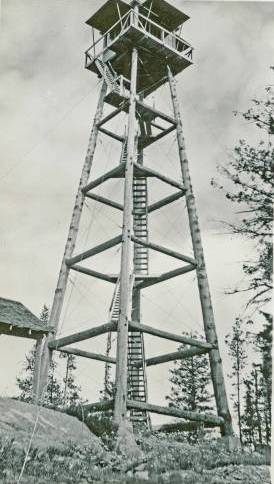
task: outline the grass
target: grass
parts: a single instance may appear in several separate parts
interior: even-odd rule
[[[68,442],[65,448],[56,448],[51,446],[43,449],[32,447],[28,456],[23,477],[20,484],[73,484],[89,483],[106,484],[165,484],[169,483],[176,484],[205,484],[219,484],[234,482],[225,479],[225,471],[230,468],[234,472],[236,467],[240,470],[249,466],[258,466],[269,465],[265,456],[257,453],[251,453],[246,451],[228,452],[219,440],[202,441],[194,445],[178,441],[179,436],[155,435],[151,434],[140,436],[139,443],[146,459],[143,469],[149,478],[144,478],[140,475],[128,475],[126,470],[134,467],[134,463],[123,456],[119,456],[104,443],[80,446]],[[13,439],[9,437],[0,437],[0,482],[4,484],[17,482],[25,457],[25,450]],[[237,480],[249,484],[253,482],[250,478],[246,481]],[[220,477],[216,476],[216,468]]]

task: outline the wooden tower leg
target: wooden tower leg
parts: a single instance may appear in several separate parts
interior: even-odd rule
[[[176,82],[169,67],[168,68],[168,76],[175,119],[177,123],[176,127],[180,161],[183,181],[186,191],[186,202],[188,213],[192,241],[194,253],[197,264],[197,276],[204,326],[207,341],[213,345],[217,345],[217,349],[212,349],[209,353],[211,372],[218,415],[224,417],[225,423],[221,431],[223,435],[233,435],[233,430],[231,417],[229,409],[223,373],[222,364],[218,347],[218,342],[210,293],[204,257],[200,230],[194,195],[192,189],[189,169],[184,140],[182,123],[176,89]]]
[[[131,319],[132,301],[133,273],[133,249],[131,240],[132,232],[133,183],[133,164],[136,159],[136,141],[135,139],[137,131],[136,114],[136,95],[138,56],[137,48],[132,50],[131,77],[131,87],[127,134],[128,146],[125,175],[124,198],[123,226],[122,239],[121,271],[120,274],[120,314],[117,331],[116,383],[116,387],[114,411],[114,421],[118,426],[126,419],[127,413],[127,368],[128,346],[128,323]]]
[[[48,324],[53,327],[55,332],[58,330],[58,327],[68,280],[69,268],[66,264],[66,259],[71,257],[75,247],[85,196],[82,191],[83,187],[87,185],[92,165],[99,130],[97,126],[101,119],[103,111],[104,99],[107,91],[107,87],[105,81],[103,81],[92,129],[89,140],[87,152],[81,176],[71,220],[68,235],[58,280]],[[40,377],[36,380],[40,382],[36,386],[35,401],[39,400],[46,388],[47,384],[49,366],[51,358],[51,351],[48,347],[48,342],[53,339],[53,333],[45,339],[41,356]]]

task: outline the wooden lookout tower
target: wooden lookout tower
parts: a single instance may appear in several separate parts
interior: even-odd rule
[[[134,425],[150,425],[149,414],[153,412],[219,427],[223,435],[232,435],[233,431],[227,398],[201,239],[198,217],[192,188],[174,77],[192,64],[193,47],[182,38],[182,27],[188,16],[164,0],[148,0],[140,1],[108,0],[87,22],[93,33],[93,44],[85,53],[85,67],[100,78],[102,83],[98,104],[77,194],[49,322],[57,331],[70,271],[101,279],[114,286],[113,296],[109,320],[98,326],[63,337],[57,338],[53,332],[47,336],[40,361],[39,377],[37,381],[36,395],[41,397],[47,381],[48,367],[52,351],[60,351],[103,361],[108,365],[116,365],[116,375],[113,396],[100,402],[86,405],[89,411],[113,409],[114,422],[119,425],[129,418]],[[146,367],[170,361],[197,356],[208,352],[217,411],[217,415],[198,413],[148,403],[148,391],[146,377]],[[205,336],[204,340],[184,336],[155,328],[141,320],[140,293],[149,287],[190,272],[196,272]],[[182,198],[186,204],[194,258],[151,241],[149,234],[149,222],[154,212]],[[121,212],[123,220],[121,233],[101,244],[80,253],[74,253],[84,200],[87,198],[109,206]],[[147,148],[172,131],[177,134],[178,154],[182,177],[178,180],[145,165],[143,154]],[[114,139],[121,144],[121,155],[115,167],[98,178],[89,179],[99,132]],[[89,258],[121,243],[120,271],[116,274],[107,274],[87,268],[83,263]],[[116,357],[85,352],[69,345],[103,334],[116,333],[117,337]],[[186,349],[147,359],[144,340],[146,334],[184,344]],[[165,83],[169,83],[173,112],[171,116],[151,106],[146,98]],[[111,178],[124,178],[124,190],[123,203],[96,194],[93,190]],[[157,251],[181,262],[180,268],[166,272],[150,273],[149,260],[150,251]],[[172,194],[149,204],[148,189],[148,178],[162,181],[173,190]],[[127,117],[127,132],[118,134],[109,128],[109,123],[123,111]],[[111,111],[108,115],[104,115],[103,109],[106,103]]]

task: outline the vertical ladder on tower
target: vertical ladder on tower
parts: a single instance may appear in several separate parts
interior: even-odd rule
[[[109,310],[109,322],[113,322],[118,324],[119,317],[120,311],[120,283],[119,278],[116,284],[111,303]],[[113,389],[112,386],[112,382],[110,374],[111,366],[109,363],[105,363],[104,390],[104,398],[108,398],[113,397],[112,393]],[[112,347],[112,332],[108,332],[107,341],[106,356],[110,356],[110,352]]]
[[[139,332],[129,332],[128,341],[128,359],[129,381],[128,397],[132,400],[136,400],[145,402],[147,399],[147,387],[143,333]],[[134,236],[142,240],[147,241],[148,237],[147,196],[147,178],[134,177],[133,184],[133,220]],[[134,270],[135,274],[148,274],[148,249],[134,243]],[[146,427],[150,428],[150,420],[147,412],[134,409],[129,412],[134,428],[141,428]]]

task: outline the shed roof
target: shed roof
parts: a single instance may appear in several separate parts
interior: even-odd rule
[[[33,314],[30,310],[21,303],[17,301],[12,300],[3,298],[0,297],[0,333],[8,334],[18,336],[32,338],[36,339],[44,334],[49,332],[50,327]]]

